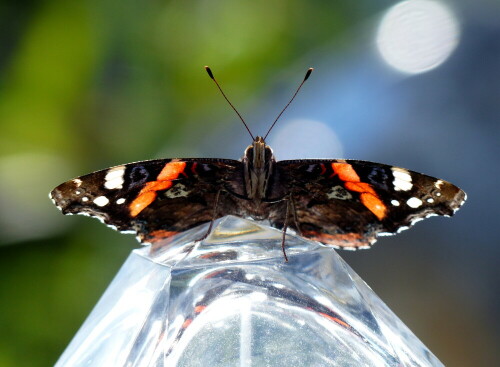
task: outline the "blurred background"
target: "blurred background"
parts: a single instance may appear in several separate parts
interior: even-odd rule
[[[210,157],[239,158],[251,140],[202,68],[208,64],[255,134],[263,134],[292,94],[309,66],[316,71],[268,139],[278,159],[323,157],[361,159],[397,165],[451,181],[468,192],[468,203],[452,218],[432,218],[395,237],[380,239],[372,250],[340,254],[446,366],[499,366],[500,275],[499,210],[500,100],[500,2],[494,0],[456,1],[409,0],[267,1],[223,1],[3,0],[0,5],[0,292],[0,366],[53,366],[136,243],[134,237],[122,235],[87,217],[63,217],[46,196],[59,183],[88,172],[131,161],[163,157]]]

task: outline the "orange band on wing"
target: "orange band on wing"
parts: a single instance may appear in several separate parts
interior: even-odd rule
[[[335,174],[338,175],[339,179],[344,182],[344,186],[347,190],[360,193],[360,200],[362,204],[376,216],[379,220],[383,220],[387,214],[387,207],[378,196],[375,190],[370,184],[362,182],[352,166],[347,163],[332,163],[332,168]]]
[[[156,191],[164,190],[169,188],[173,185],[171,181],[154,181],[146,183],[145,187],[140,191],[139,195],[149,192]]]
[[[325,164],[321,163],[321,165],[320,163],[321,171],[320,175],[323,175],[327,170]]]
[[[345,182],[344,186],[347,190],[362,193],[369,193],[376,196],[377,195],[375,191],[371,185],[367,183],[359,182]]]
[[[133,217],[137,216],[138,214],[148,206],[155,200],[157,195],[155,191],[147,191],[149,192],[142,193],[129,205],[130,215]]]
[[[182,162],[176,161],[177,162],[173,162],[167,163],[160,173],[157,178],[158,181],[170,180],[174,180],[178,178],[179,175],[183,173],[186,166],[186,162]]]
[[[361,193],[360,198],[363,205],[368,209],[380,220],[384,219],[386,215],[387,208],[383,202],[375,194],[369,193]]]
[[[339,175],[339,179],[345,182],[360,182],[360,178],[359,177],[351,165],[346,163],[332,163],[332,168],[335,174]]]
[[[135,217],[138,215],[156,199],[157,195],[157,191],[165,190],[169,188],[173,185],[172,181],[178,178],[179,175],[184,173],[184,170],[186,166],[186,162],[175,162],[167,163],[157,177],[156,181],[147,182],[134,200],[129,206],[130,216]]]

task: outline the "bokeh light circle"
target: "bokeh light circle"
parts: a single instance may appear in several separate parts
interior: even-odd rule
[[[378,50],[384,61],[397,70],[407,73],[413,74],[425,72],[433,69],[442,64],[451,54],[458,44],[460,35],[459,22],[453,11],[446,5],[437,1],[425,0],[410,0],[401,2],[391,7],[382,18],[379,25],[376,42]]]

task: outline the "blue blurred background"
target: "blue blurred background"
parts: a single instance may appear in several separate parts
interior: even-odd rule
[[[131,250],[138,246],[133,236],[123,236],[86,217],[63,217],[46,196],[56,184],[85,173],[126,162],[161,157],[212,157],[239,158],[251,140],[202,68],[209,65],[256,135],[264,133],[311,65],[316,71],[268,139],[279,159],[324,157],[362,159],[393,164],[449,180],[466,190],[469,200],[454,218],[433,218],[396,237],[382,238],[372,250],[341,254],[444,364],[452,366],[499,366],[500,246],[497,233],[499,221],[500,91],[500,3],[496,1],[366,0],[312,1],[300,0],[278,1],[217,1],[5,0],[0,4],[0,269],[0,366],[49,366],[57,360]]]

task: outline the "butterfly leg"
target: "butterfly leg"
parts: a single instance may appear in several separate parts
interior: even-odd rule
[[[223,190],[218,190],[216,195],[215,197],[215,201],[211,220],[208,228],[206,233],[200,238],[197,240],[198,242],[203,240],[206,239],[211,232],[213,227],[213,225],[217,215],[217,209],[221,192]]]
[[[290,199],[290,203],[294,221],[296,230],[299,235],[302,236],[303,236],[301,229],[300,229],[296,211],[295,206],[295,202],[293,197],[292,194],[289,195]]]
[[[288,258],[286,254],[285,248],[285,244],[286,232],[288,227],[290,214],[290,211],[292,211],[294,216],[294,221],[297,222],[293,199],[292,195],[287,196],[289,197],[284,199],[286,202],[286,208],[285,219],[282,234],[282,245],[281,243],[282,251],[284,256],[285,262],[288,262]]]
[[[289,225],[290,220],[290,216],[293,215],[293,220],[298,233],[302,235],[298,224],[298,220],[295,208],[295,204],[294,199],[291,192],[283,197],[264,201],[271,204],[276,204],[286,202],[286,210],[284,219],[283,223],[282,236],[282,251],[286,262],[288,262],[288,258],[286,254],[285,246],[286,232]]]

